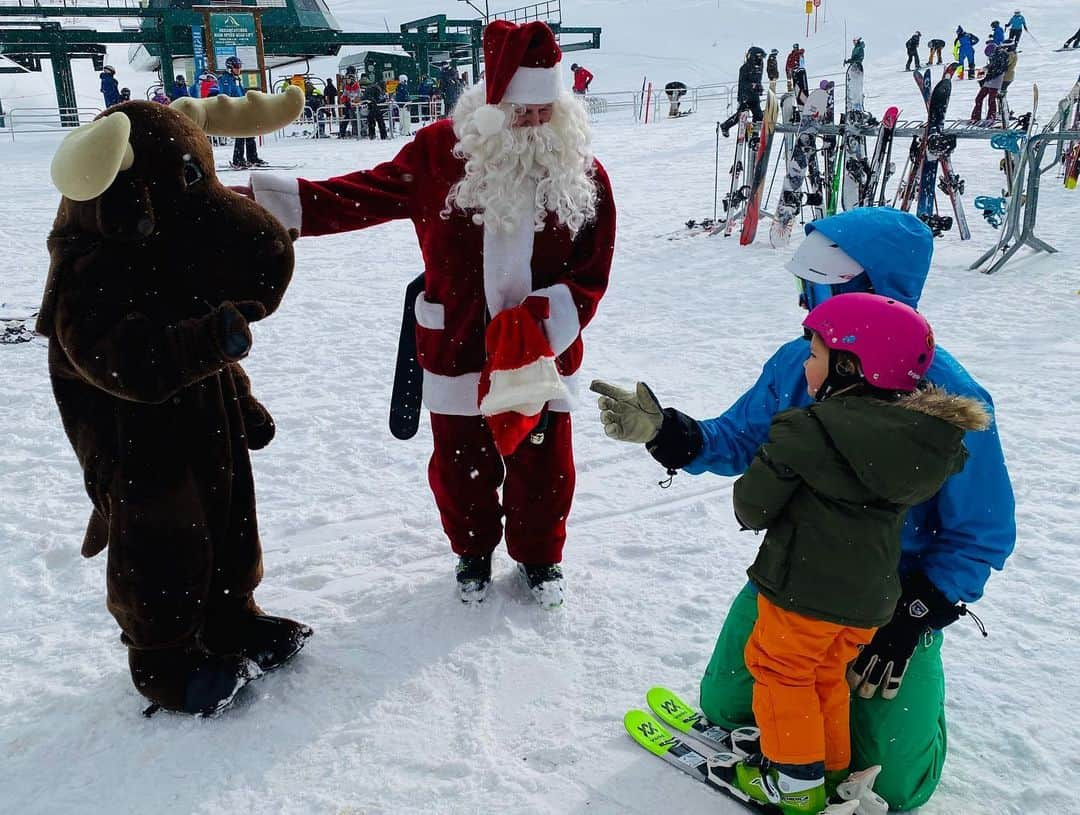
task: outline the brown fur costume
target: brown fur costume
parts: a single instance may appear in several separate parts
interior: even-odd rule
[[[251,596],[263,573],[249,450],[265,446],[273,435],[272,418],[251,395],[249,380],[238,363],[252,342],[246,322],[276,310],[293,273],[291,237],[261,206],[224,188],[215,175],[213,154],[205,133],[187,117],[155,103],[129,102],[112,108],[101,116],[125,115],[131,120],[130,143],[135,159],[99,196],[82,202],[63,197],[48,242],[51,266],[36,331],[49,338],[49,371],[64,427],[79,460],[93,508],[81,551],[88,558],[108,547],[107,603],[131,649],[132,676],[146,697],[168,708],[196,712],[185,675],[205,669],[209,654],[242,654],[258,661],[251,623],[260,612]],[[244,666],[234,661],[226,671],[243,674]],[[311,629],[292,633],[301,643]]]

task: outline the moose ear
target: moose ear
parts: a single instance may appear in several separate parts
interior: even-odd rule
[[[98,227],[102,235],[108,239],[127,241],[138,241],[149,237],[155,230],[155,218],[149,193],[145,185],[133,174],[125,179],[125,173],[120,173],[113,182],[97,199],[96,208]]]

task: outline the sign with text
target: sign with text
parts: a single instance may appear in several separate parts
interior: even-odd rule
[[[215,63],[219,70],[223,68],[225,61],[230,57],[238,57],[243,64],[253,66],[257,64],[258,58],[256,25],[254,15],[249,13],[210,13],[211,36],[214,50]]]

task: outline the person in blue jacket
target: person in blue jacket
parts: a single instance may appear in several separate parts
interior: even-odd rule
[[[939,781],[947,750],[941,629],[968,611],[964,605],[979,600],[992,569],[1001,570],[1015,543],[1014,497],[995,423],[987,431],[966,433],[964,442],[970,454],[964,470],[950,478],[932,499],[909,510],[903,530],[900,571],[903,593],[892,621],[881,628],[849,669],[849,682],[855,690],[851,705],[852,769],[883,765],[874,789],[895,809],[912,809],[928,800]],[[720,416],[699,422],[672,408],[663,409],[645,382],[631,392],[596,380],[604,432],[619,440],[643,443],[672,476],[680,469],[691,474],[740,475],[749,467],[777,412],[810,404],[803,368],[810,342],[801,336],[780,347],[766,363],[756,383]],[[917,308],[934,250],[930,230],[913,215],[888,208],[859,208],[805,225],[807,237],[788,267],[800,279],[802,304],[810,309],[836,293],[871,290]],[[742,655],[756,616],[756,593],[748,583],[734,599],[701,683],[701,708],[712,722],[731,728],[752,724],[752,681]],[[939,344],[926,380],[954,394],[978,398],[993,412],[991,395]]]
[[[1024,17],[1019,9],[1014,11],[1014,15],[1010,19],[1008,24],[1009,32],[1009,41],[1019,44],[1023,32],[1029,31]]]
[[[235,138],[233,156],[230,165],[233,169],[242,169],[253,166],[264,166],[268,164],[258,156],[256,138]],[[226,72],[219,77],[218,84],[220,94],[232,97],[243,97],[246,91],[241,82],[240,78],[242,63],[237,57],[229,57],[226,61]]]
[[[116,72],[114,67],[110,65],[105,65],[100,75],[101,83],[100,89],[103,96],[104,104],[106,108],[110,107],[122,101],[119,88],[118,83],[115,77]]]
[[[170,100],[175,101],[176,99],[190,96],[189,88],[183,75],[176,75],[173,86],[170,88],[167,95]]]
[[[1006,35],[1004,30],[1001,26],[1000,21],[994,20],[991,24],[991,40],[994,45],[1000,45],[1005,41]]]
[[[969,80],[975,80],[975,57],[974,46],[980,41],[979,37],[969,32],[965,32],[961,25],[956,28],[956,36],[953,43],[959,45],[958,62],[962,66],[967,63],[966,75]]]

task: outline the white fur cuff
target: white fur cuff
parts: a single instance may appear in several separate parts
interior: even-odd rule
[[[297,179],[285,176],[259,173],[253,173],[250,178],[250,183],[256,202],[269,211],[282,225],[286,230],[295,228],[299,233],[302,223],[302,210]]]

